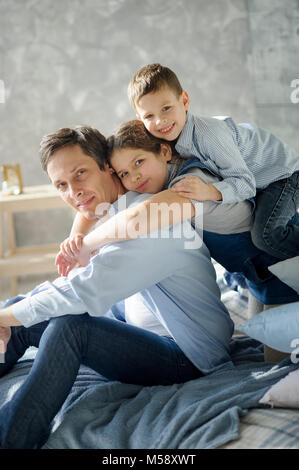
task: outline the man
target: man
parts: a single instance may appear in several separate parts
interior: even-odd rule
[[[26,380],[11,400],[0,409],[0,448],[25,448],[40,447],[47,438],[52,420],[65,400],[75,380],[80,364],[85,364],[110,379],[146,385],[169,384],[193,379],[218,368],[230,365],[229,344],[234,325],[221,301],[214,270],[207,247],[185,249],[185,242],[190,240],[191,225],[186,222],[179,238],[174,236],[174,228],[167,229],[167,239],[162,229],[156,236],[109,244],[102,248],[86,267],[72,270],[67,277],[61,277],[52,282],[43,283],[21,300],[0,310],[1,340],[7,342],[6,363],[0,365],[0,375],[4,375],[31,345],[40,347],[33,366]],[[97,131],[86,126],[73,129],[63,129],[46,137],[42,143],[44,167],[65,201],[91,220],[102,202],[113,204],[118,200],[134,207],[149,196],[125,192],[116,175],[112,173],[105,159],[106,139]],[[120,302],[136,293],[154,320],[154,327],[145,316],[138,327],[138,317],[132,309],[121,318]]]

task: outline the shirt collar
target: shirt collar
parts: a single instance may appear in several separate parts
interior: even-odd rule
[[[186,122],[181,132],[177,142],[176,146],[175,146],[178,151],[181,148],[185,150],[190,150],[192,145],[192,137],[193,119],[193,115],[187,111]]]

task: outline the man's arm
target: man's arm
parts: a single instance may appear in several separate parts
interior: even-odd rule
[[[75,269],[66,277],[57,278],[54,282],[47,282],[40,286],[36,292],[12,306],[13,318],[7,317],[6,325],[12,324],[16,319],[27,327],[51,318],[68,314],[81,314],[86,312],[94,316],[100,316],[105,314],[111,306],[135,293],[152,286],[173,274],[178,270],[188,266],[193,249],[186,249],[185,243],[190,245],[195,240],[194,248],[196,252],[201,243],[199,237],[187,221],[181,224],[181,235],[178,237],[178,227],[172,227],[158,233],[153,237],[143,238],[107,245],[101,249],[99,254],[94,256],[87,267]]]
[[[22,324],[13,314],[12,306],[10,306],[0,310],[0,326],[6,327],[7,326],[17,326],[22,325]]]

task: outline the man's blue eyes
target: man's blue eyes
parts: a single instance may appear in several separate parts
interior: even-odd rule
[[[66,183],[60,183],[57,185],[57,189],[61,189],[66,186]],[[80,176],[79,177],[83,174],[84,174],[86,170],[79,170],[76,175],[76,176]]]

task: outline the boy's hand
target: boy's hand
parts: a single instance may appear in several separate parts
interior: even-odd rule
[[[192,175],[188,175],[176,183],[171,189],[176,192],[181,196],[191,199],[197,200],[203,202],[209,200],[219,201],[222,200],[222,195],[212,184],[208,184],[202,181],[199,177]]]
[[[0,354],[5,354],[7,347],[7,345],[10,339],[11,335],[11,329],[10,327],[6,327],[0,326]]]

